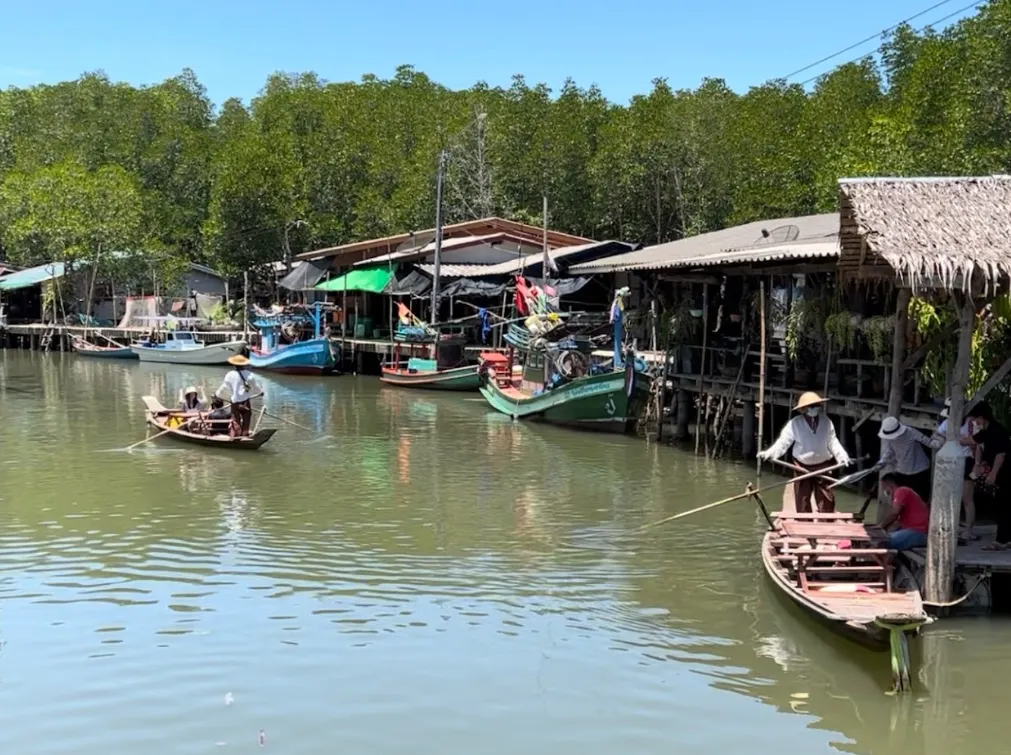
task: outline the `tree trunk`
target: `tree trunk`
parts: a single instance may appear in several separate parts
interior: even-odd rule
[[[925,593],[928,601],[945,602],[950,600],[955,570],[958,522],[961,503],[964,466],[964,457],[958,437],[963,420],[964,398],[969,375],[971,359],[971,346],[975,315],[975,310],[971,297],[966,297],[959,305],[959,333],[957,357],[952,377],[951,403],[947,425],[945,444],[936,455],[935,460],[928,540]]]

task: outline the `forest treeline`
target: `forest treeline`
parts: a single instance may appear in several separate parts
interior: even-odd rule
[[[248,106],[235,98],[215,107],[192,70],[147,88],[112,82],[99,72],[74,81],[0,91],[0,252],[16,265],[53,259],[101,258],[102,252],[139,250],[164,264],[198,260],[232,273],[282,256],[287,237],[292,252],[433,226],[438,152],[449,151],[446,187],[447,222],[492,214],[540,222],[542,195],[549,196],[551,227],[585,236],[655,243],[755,219],[833,211],[837,203],[837,178],[845,176],[1011,173],[1011,0],[989,0],[974,15],[942,31],[898,27],[876,55],[843,65],[806,87],[779,79],[739,95],[715,78],[692,90],[674,90],[662,79],[624,106],[609,102],[596,87],[583,88],[568,80],[559,93],[516,76],[508,88],[447,89],[407,65],[388,80],[369,75],[354,83],[327,83],[314,74],[274,74]]]

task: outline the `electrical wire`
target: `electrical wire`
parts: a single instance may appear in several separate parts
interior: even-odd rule
[[[924,25],[915,30],[918,33],[922,32],[962,13],[973,8],[980,6],[988,0],[974,0],[974,1],[936,20]],[[798,83],[800,86],[804,86],[814,81],[831,72],[831,71],[825,71]],[[872,53],[867,53],[838,64],[833,70],[845,65],[859,61],[867,57]],[[831,59],[835,54],[818,62],[799,70],[790,76],[804,70],[807,70],[825,60]],[[879,36],[875,35],[846,49],[851,49]],[[883,30],[880,34],[884,34],[906,22],[901,22],[890,29]],[[951,0],[945,0],[946,3]],[[920,15],[926,11],[922,11]]]

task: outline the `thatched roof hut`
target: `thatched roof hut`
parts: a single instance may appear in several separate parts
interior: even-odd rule
[[[985,177],[840,179],[840,274],[844,277],[898,279],[899,283],[915,289],[929,288],[966,289],[973,283],[990,291],[1011,277],[1011,176]]]

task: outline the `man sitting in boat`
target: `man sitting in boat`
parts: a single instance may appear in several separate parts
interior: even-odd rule
[[[833,466],[832,459],[839,464],[851,464],[852,460],[838,439],[833,423],[824,413],[822,405],[827,401],[814,392],[804,392],[793,410],[799,413],[786,423],[776,443],[757,455],[765,460],[782,458],[792,447],[794,460],[798,467],[797,476]],[[827,513],[835,511],[835,498],[829,482],[825,477],[816,476],[807,478],[795,484],[795,504],[797,513],[811,512],[811,498],[814,497],[819,513]]]
[[[240,355],[233,355],[227,360],[235,369],[229,371],[226,375],[223,382],[214,395],[219,395],[226,390],[230,393],[229,401],[231,406],[232,424],[232,436],[249,436],[252,412],[251,405],[254,383],[251,372],[247,368],[249,361],[247,357]]]
[[[189,385],[182,391],[179,404],[180,411],[191,413],[194,412],[201,412],[205,411],[207,407],[206,400],[198,393],[198,389],[195,386]]]
[[[926,546],[929,523],[929,509],[919,494],[913,489],[902,484],[902,480],[897,473],[891,472],[882,476],[880,483],[881,490],[891,497],[891,510],[882,522],[882,528],[889,530],[889,547],[896,550],[907,550],[913,548]]]

